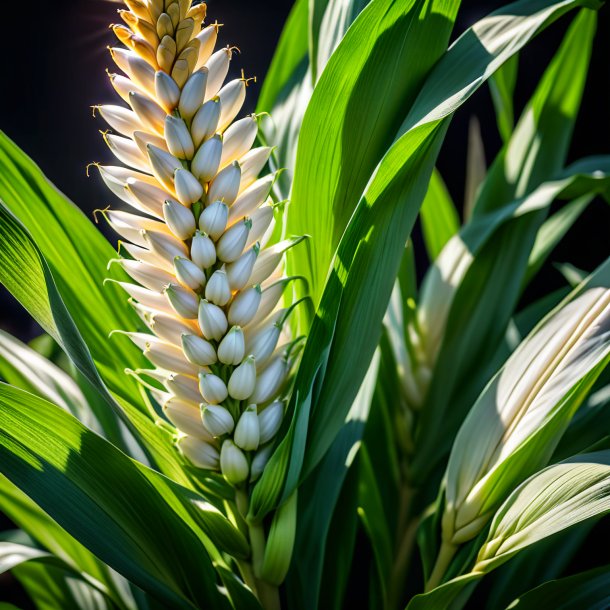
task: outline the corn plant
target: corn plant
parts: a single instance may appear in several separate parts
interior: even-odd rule
[[[125,0],[111,55],[118,71],[109,75],[117,100],[94,109],[109,127],[102,137],[118,161],[115,166],[95,165],[113,204],[101,214],[120,239],[116,249],[7,136],[0,134],[0,280],[45,331],[29,345],[0,332],[0,509],[17,527],[0,539],[0,571],[11,571],[38,608],[147,609],[175,608],[298,609],[360,607],[397,609],[606,607],[610,566],[566,576],[597,519],[610,510],[610,449],[606,433],[610,352],[610,258],[589,273],[564,265],[565,287],[525,306],[523,296],[576,220],[598,195],[610,201],[610,155],[566,161],[583,94],[601,2],[590,0],[517,0],[482,19],[462,33],[454,32],[459,0],[296,0],[252,115],[240,114],[253,80],[228,77],[235,48],[218,45],[221,24],[208,17],[206,4],[187,0]],[[471,129],[466,193],[461,218],[436,165],[452,117],[481,86],[489,86],[503,146],[488,168],[480,154],[484,133]],[[518,119],[514,101],[519,51],[559,18],[568,26],[562,42]],[[410,236],[418,219],[427,251],[417,251]]]

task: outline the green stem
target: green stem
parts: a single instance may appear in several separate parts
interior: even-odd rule
[[[426,593],[440,585],[445,574],[458,548],[456,545],[443,541],[432,572],[426,584],[425,591]]]

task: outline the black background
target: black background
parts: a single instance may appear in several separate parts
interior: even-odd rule
[[[120,21],[116,13],[118,4],[103,0],[55,0],[50,2],[28,5],[26,11],[22,2],[3,3],[1,19],[4,26],[0,42],[0,127],[39,164],[48,177],[89,215],[95,209],[105,207],[112,201],[97,175],[86,178],[86,164],[94,161],[110,161],[110,155],[98,131],[105,128],[101,120],[92,118],[91,106],[100,103],[114,103],[114,93],[105,75],[105,68],[112,68],[107,46],[115,43],[107,24]],[[221,44],[236,44],[243,53],[232,63],[235,73],[243,68],[248,76],[257,75],[260,83],[251,87],[248,111],[252,109],[290,6],[288,1],[209,0],[208,15],[222,23]],[[590,74],[569,160],[592,154],[610,153],[610,63],[610,11],[605,7],[601,12]],[[488,90],[483,87],[454,119],[438,164],[455,200],[460,203],[463,194],[468,122],[473,114],[480,119],[488,160],[493,159],[500,145]],[[606,203],[595,201],[553,255],[553,260],[591,269],[607,256],[610,232],[609,214]],[[539,77],[558,46],[568,21],[564,18],[533,42],[522,54],[516,99],[519,110],[531,94]],[[40,331],[18,304],[0,287],[0,327],[25,340],[35,337]],[[457,35],[479,18],[502,3],[464,0],[455,31]],[[562,279],[550,264],[525,295],[524,303],[562,284]],[[0,601],[11,601],[27,608],[17,585],[6,575],[0,577]],[[418,251],[422,251],[421,239],[417,232],[415,238]],[[107,229],[102,228],[114,243],[116,239]]]

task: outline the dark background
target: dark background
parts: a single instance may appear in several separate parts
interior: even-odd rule
[[[100,103],[114,103],[115,95],[105,75],[105,68],[113,68],[106,48],[115,40],[107,25],[121,20],[116,14],[118,4],[103,0],[56,0],[36,6],[27,16],[20,2],[2,3],[3,33],[0,42],[2,65],[0,69],[0,127],[39,164],[48,177],[89,215],[94,209],[107,207],[111,199],[97,175],[87,178],[86,165],[93,161],[110,162],[111,157],[98,131],[105,128],[102,120],[92,118],[91,106]],[[208,15],[226,25],[221,32],[221,44],[236,44],[243,53],[232,62],[236,74],[243,67],[247,76],[258,75],[260,83],[251,87],[248,110],[252,110],[282,27],[291,5],[290,1],[209,0]],[[587,155],[610,153],[610,62],[610,11],[607,7],[601,11],[590,74],[569,160]],[[454,119],[438,164],[455,200],[462,201],[468,125],[471,116],[476,115],[481,122],[488,161],[494,157],[500,145],[488,89],[483,87]],[[606,203],[595,201],[556,251],[552,259],[590,270],[607,256],[610,233],[610,218]],[[519,110],[531,94],[542,72],[558,46],[569,19],[564,18],[531,43],[522,54],[516,98]],[[10,296],[0,287],[0,327],[26,341],[39,334],[39,328]],[[504,3],[464,0],[455,31],[457,35],[479,18]],[[549,264],[525,296],[525,302],[563,284],[560,274]],[[16,584],[6,575],[0,578],[0,601],[11,601],[27,607]],[[416,247],[421,250],[421,238],[416,234]],[[102,228],[112,241],[117,241],[106,229]]]

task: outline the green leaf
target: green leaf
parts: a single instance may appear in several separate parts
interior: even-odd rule
[[[553,60],[544,74],[533,96],[525,108],[511,137],[493,163],[476,203],[475,214],[480,214],[500,207],[529,193],[542,182],[552,177],[563,168],[583,93],[596,25],[596,13],[590,10],[582,10],[574,20]]]
[[[463,607],[470,594],[476,585],[478,581],[482,578],[482,574],[472,573],[461,576],[446,583],[434,589],[428,593],[417,595],[411,599],[407,606],[406,610],[457,610]]]
[[[221,549],[241,558],[249,552],[246,541],[227,519],[205,502],[204,498],[179,486],[157,473],[128,458],[56,406],[10,386],[0,385],[0,470],[14,483],[21,488],[62,526],[105,562],[146,591],[178,607],[191,607],[214,601],[220,609],[224,605],[216,587],[214,571],[208,555],[210,541]]]
[[[434,262],[446,244],[459,230],[460,223],[457,211],[445,184],[439,172],[435,170],[432,175],[426,196],[422,204],[420,213],[423,233],[426,249],[430,260]]]
[[[129,305],[125,293],[114,283],[103,283],[107,277],[124,280],[128,277],[115,265],[108,272],[107,263],[117,254],[103,236],[74,204],[65,198],[46,178],[39,169],[4,133],[0,132],[0,199],[23,224],[46,260],[67,308],[91,352],[93,359],[109,389],[113,392],[141,407],[139,390],[135,380],[125,377],[124,368],[141,369],[147,361],[127,337],[117,335],[109,340],[109,335],[113,330],[139,328],[139,318]],[[38,320],[45,329],[51,321],[47,315]],[[29,271],[27,265],[21,269],[24,278]],[[32,291],[28,286],[22,286],[19,290]],[[3,214],[0,222],[5,223]]]
[[[537,610],[543,607],[551,607],[555,610],[580,610],[584,608],[591,610],[602,610],[610,605],[610,566],[604,566],[597,569],[587,571],[564,578],[547,582],[520,597],[510,605],[510,609],[525,610]]]
[[[286,230],[289,235],[311,234],[315,243],[308,257],[289,254],[287,268],[290,274],[305,276],[309,282],[311,295],[315,304],[319,303],[334,251],[372,173],[394,138],[406,111],[412,104],[428,71],[445,50],[459,3],[442,0],[373,0],[360,14],[333,54],[315,89],[304,118],[300,134],[292,197]]]
[[[472,216],[478,192],[485,179],[487,171],[487,165],[485,156],[485,152],[480,123],[474,115],[470,120],[469,125],[468,145],[466,163],[466,180],[464,200],[464,216],[465,220],[469,220]]]
[[[495,514],[485,543],[479,552],[473,572],[488,572],[494,569],[528,546],[579,523],[602,515],[610,511],[610,451],[580,455],[549,467],[534,475],[517,488]]]
[[[343,423],[356,392],[359,380],[363,378],[380,337],[381,325],[404,252],[405,244],[425,194],[429,180],[448,122],[446,118],[478,88],[493,71],[550,22],[579,3],[572,1],[553,2],[539,0],[510,5],[460,38],[436,65],[397,140],[382,161],[359,204],[341,241],[326,286],[319,310],[312,326],[295,383],[291,407],[294,414],[288,433],[272,457],[268,468],[254,489],[250,511],[250,518],[259,519],[283,498],[287,498],[303,476],[309,473],[325,454]],[[309,434],[307,455],[304,449]],[[310,427],[307,423],[313,410]],[[474,58],[466,63],[464,57]]]
[[[489,85],[496,116],[498,130],[504,143],[510,139],[514,126],[514,102],[513,97],[517,78],[519,58],[518,55],[514,55],[497,71],[489,81]]]

